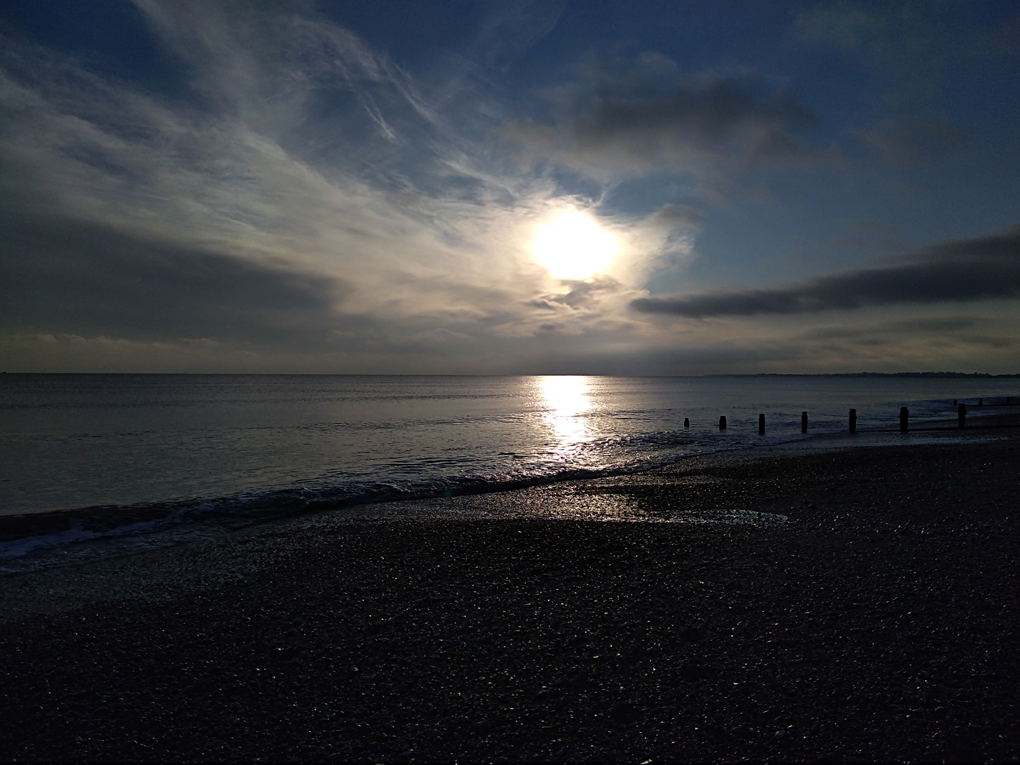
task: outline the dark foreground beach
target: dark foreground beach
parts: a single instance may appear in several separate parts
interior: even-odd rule
[[[448,501],[426,520],[292,521],[193,545],[94,564],[0,578],[0,758],[14,760],[317,760],[385,761],[574,760],[1017,760],[1020,756],[1020,476],[1020,440],[1014,427],[983,431],[998,440],[961,444],[880,447],[740,461],[708,461],[655,474]],[[527,519],[527,511],[548,505],[656,521],[684,509],[705,520],[728,518],[711,511],[741,509],[787,517],[756,524],[624,522]],[[466,518],[448,514],[478,506],[504,517]]]

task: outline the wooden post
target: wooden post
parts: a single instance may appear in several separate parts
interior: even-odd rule
[[[855,409],[849,409],[849,433],[856,433],[857,410]]]
[[[725,416],[721,416],[719,422],[719,429],[724,431],[727,427],[726,418]]]
[[[685,429],[690,427],[689,418],[684,418],[684,427]]]
[[[807,433],[808,427],[808,413],[804,410],[801,417],[801,429],[802,433]]]
[[[900,412],[900,428],[901,432],[907,432],[908,428],[908,407],[901,407]]]
[[[967,410],[966,405],[961,403],[958,407],[958,425],[960,429],[965,427],[966,414]]]
[[[759,418],[758,429],[759,435],[765,435],[765,417],[764,413],[760,413]]]

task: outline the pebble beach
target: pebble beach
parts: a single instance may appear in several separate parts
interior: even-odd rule
[[[882,446],[699,461],[649,473],[423,503],[418,514],[383,507],[362,517],[297,519],[151,553],[0,578],[1,755],[11,761],[284,760],[384,761],[785,760],[1016,761],[1020,756],[1020,598],[1018,594],[1020,427],[1008,416],[961,442]]]

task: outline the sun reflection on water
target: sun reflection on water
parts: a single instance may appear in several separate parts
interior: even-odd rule
[[[540,379],[540,393],[548,410],[542,415],[550,426],[557,441],[555,453],[564,456],[575,451],[583,443],[589,441],[592,437],[586,414],[590,412],[594,407],[590,394],[590,383],[588,377],[572,376],[548,376]]]

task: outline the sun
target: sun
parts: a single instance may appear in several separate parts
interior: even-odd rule
[[[540,228],[532,244],[532,252],[535,259],[549,270],[553,276],[560,279],[579,280],[601,273],[610,265],[620,246],[613,235],[599,226],[588,214],[576,210],[563,213],[550,223]]]

